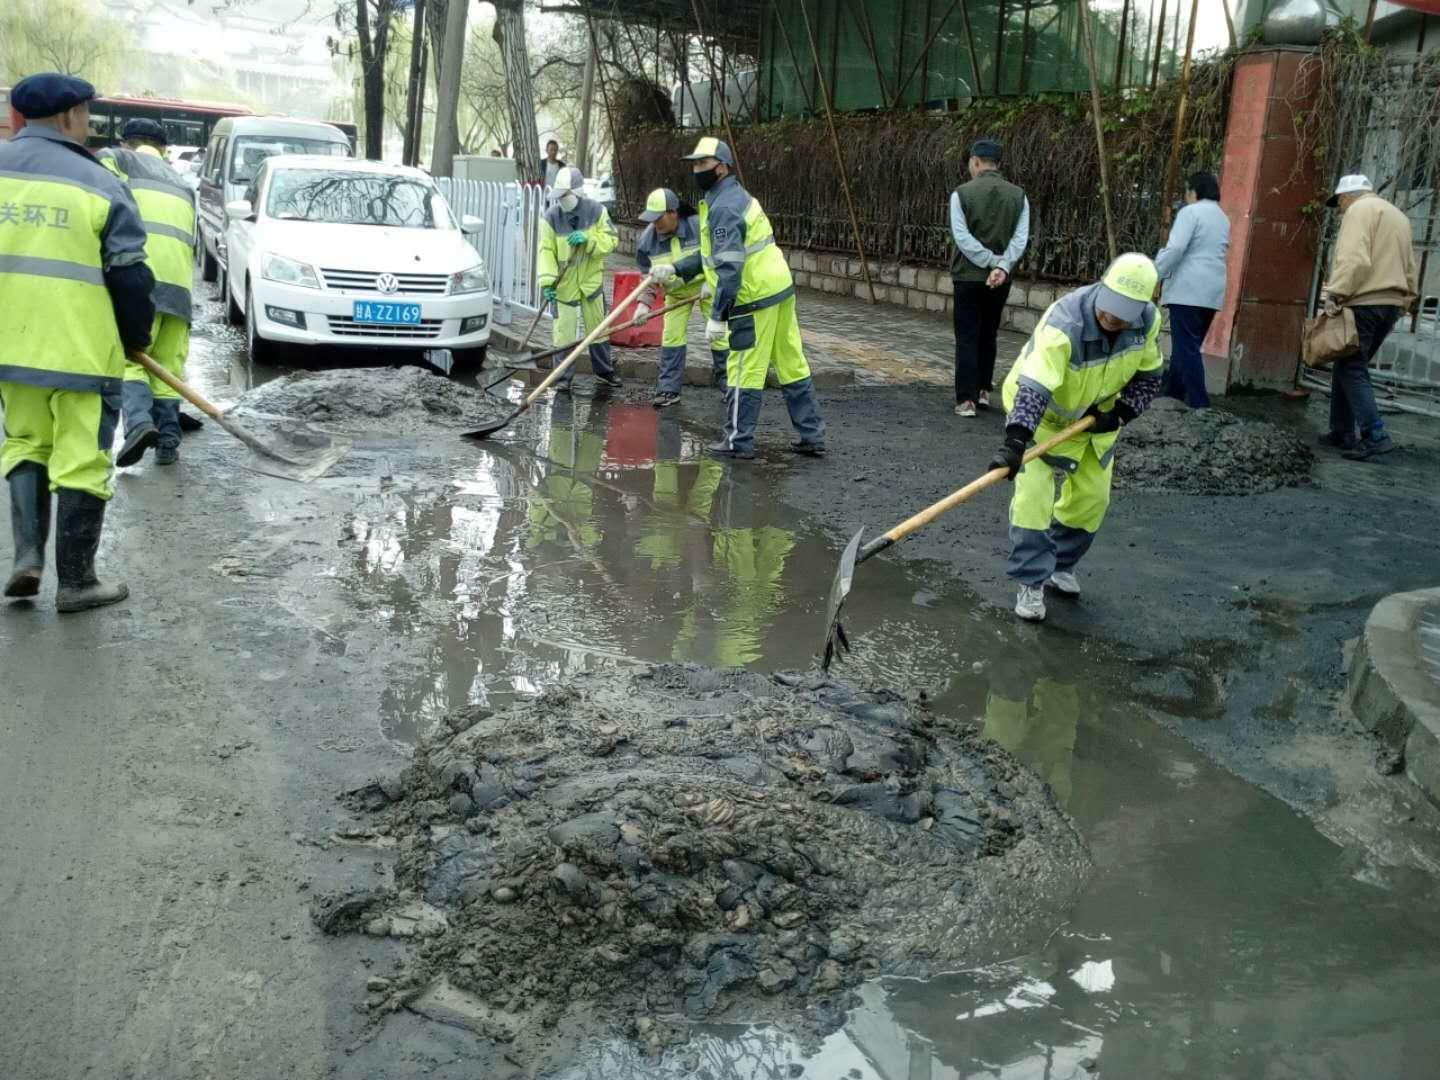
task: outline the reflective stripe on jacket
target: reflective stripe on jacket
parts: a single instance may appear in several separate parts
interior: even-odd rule
[[[107,270],[144,261],[145,234],[137,208],[125,186],[84,148],[48,127],[31,124],[0,148],[0,380],[78,391],[118,391],[125,359],[104,274]]]
[[[618,246],[618,237],[605,209],[598,202],[581,197],[574,211],[564,211],[557,202],[541,217],[537,279],[541,288],[555,285],[561,270],[573,260],[575,264],[556,287],[558,300],[567,303],[575,303],[593,296],[603,287],[604,259]],[[587,244],[578,248],[569,245],[567,237],[579,229],[588,233]]]
[[[772,226],[757,200],[750,196],[733,176],[727,176],[716,184],[701,202],[699,209],[701,254],[704,275],[711,284],[713,295],[713,318],[722,321],[780,303],[794,293],[793,276],[782,252],[776,243]]]
[[[698,214],[680,219],[676,232],[668,237],[659,236],[653,223],[646,228],[637,242],[636,261],[640,270],[647,273],[655,264],[671,264],[677,266],[677,276],[666,290],[667,302],[692,299],[700,293],[703,284],[701,259],[700,220]],[[652,286],[641,300],[649,306],[653,306],[655,291]]]
[[[1164,366],[1158,343],[1162,317],[1156,305],[1147,304],[1141,320],[1142,328],[1122,329],[1112,343],[1096,321],[1094,303],[1098,283],[1075,290],[1050,305],[1003,383],[1005,409],[1013,409],[1017,392],[1022,385],[1042,395],[1047,403],[1046,420],[1062,424],[1079,420],[1092,405],[1104,406],[1119,395],[1137,374],[1158,373]]]
[[[192,321],[192,302],[191,291],[196,213],[192,192],[156,151],[147,147],[139,150],[112,148],[101,151],[98,156],[102,164],[126,182],[138,206],[147,236],[145,249],[146,259],[156,280],[153,296],[158,311],[184,319],[188,323]]]

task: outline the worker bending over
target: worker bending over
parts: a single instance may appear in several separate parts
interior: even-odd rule
[[[50,524],[51,492],[56,494],[57,609],[66,613],[117,602],[129,595],[125,584],[101,585],[93,568],[111,488],[109,448],[114,436],[114,416],[101,395],[119,400],[125,347],[146,347],[154,314],[153,277],[145,262],[145,233],[137,207],[125,185],[97,162],[85,145],[95,87],[76,76],[48,73],[23,78],[10,92],[12,141],[0,145],[0,401],[4,410],[5,439],[0,452],[0,472],[8,479],[15,547],[13,571],[4,589],[7,597],[34,597],[39,591]]]
[[[1067,294],[1049,307],[1012,368],[1002,390],[1008,414],[1005,440],[990,468],[1005,467],[1016,486],[1010,509],[1011,550],[1006,573],[1020,584],[1014,613],[1022,619],[1039,621],[1045,617],[1044,587],[1049,586],[1068,598],[1081,594],[1074,568],[1090,547],[1108,508],[1115,446],[1120,428],[1146,410],[1161,389],[1162,358],[1157,344],[1162,317],[1151,299],[1158,279],[1154,263],[1143,254],[1127,253],[1114,260],[1101,281]],[[1095,425],[1021,468],[1028,442],[1043,442],[1086,415],[1095,417]],[[1060,480],[1060,498],[1056,500],[1056,480]]]
[[[694,208],[681,201],[674,191],[661,187],[650,193],[641,220],[649,223],[637,242],[636,259],[639,269],[649,274],[656,265],[674,265],[678,275],[664,295],[665,304],[684,303],[664,314],[660,369],[652,404],[659,409],[678,403],[683,385],[690,317],[697,300],[706,319],[710,319],[712,307],[708,286],[702,276],[700,230],[700,219]],[[711,348],[714,383],[725,390],[727,355],[723,348]],[[644,318],[656,304],[656,287],[652,285],[644,294],[637,308],[637,317]]]
[[[122,129],[123,147],[100,151],[100,162],[126,182],[139,209],[146,233],[146,261],[156,279],[153,296],[156,310],[148,353],[165,369],[183,380],[192,318],[191,282],[196,214],[192,192],[162,157],[168,139],[161,124],[149,119],[131,119]],[[115,463],[123,468],[138,463],[148,448],[157,446],[155,459],[158,466],[176,463],[181,436],[178,392],[133,361],[126,364],[121,395],[125,437]]]
[[[799,437],[792,445],[793,451],[819,457],[825,450],[825,430],[803,348],[796,311],[795,288],[791,272],[763,209],[733,175],[735,159],[727,143],[712,137],[701,138],[687,159],[703,196],[700,208],[702,270],[712,290],[712,310],[706,325],[706,338],[713,349],[728,349],[726,419],[721,439],[708,448],[717,456],[747,459],[755,456],[755,436],[768,369],[775,367],[791,422]]]
[[[562,346],[576,341],[584,336],[579,327],[582,319],[586,333],[601,324],[607,314],[603,286],[604,259],[617,247],[617,234],[603,205],[580,194],[585,178],[580,170],[573,167],[560,168],[553,189],[555,202],[540,220],[538,279],[545,301],[552,305],[553,345]],[[593,373],[600,383],[614,388],[622,385],[613,366],[609,341],[596,341],[589,350]],[[566,372],[556,389],[569,390],[573,377],[573,367]]]

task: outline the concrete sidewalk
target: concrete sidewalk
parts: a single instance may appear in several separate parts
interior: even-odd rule
[[[947,388],[953,385],[953,331],[949,316],[868,303],[854,297],[801,289],[797,292],[800,323],[807,356],[818,387],[924,382]],[[658,371],[658,348],[615,348],[616,362],[624,378],[654,381]],[[686,380],[689,385],[710,384],[710,358],[703,339],[703,323],[697,311],[692,317]],[[1002,330],[996,374],[997,386],[1025,342],[1025,335]],[[507,326],[495,326],[496,345],[513,351],[530,322],[521,317]],[[551,332],[548,314],[534,333],[528,352],[550,347]],[[630,259],[612,257],[608,269],[634,269]],[[613,302],[612,281],[607,280],[607,297]],[[580,371],[589,370],[582,358]]]
[[[1406,774],[1430,800],[1440,806],[1440,587],[1390,595],[1373,608],[1353,658],[1349,678],[1350,704],[1356,716],[1402,760]]]

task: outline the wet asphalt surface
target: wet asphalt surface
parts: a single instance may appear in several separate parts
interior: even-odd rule
[[[790,457],[779,398],[768,400],[759,462],[720,465],[701,455],[719,405],[710,392],[688,388],[682,406],[656,414],[643,387],[546,403],[524,428],[480,448],[445,431],[367,436],[332,474],[303,486],[259,474],[214,425],[187,439],[178,469],[142,465],[119,476],[101,571],[130,581],[132,600],[108,611],[62,621],[43,603],[0,610],[10,703],[0,714],[0,1058],[15,1077],[779,1076],[1430,1077],[1440,1041],[1430,1005],[1440,987],[1433,817],[1371,768],[1367,739],[1338,707],[1346,643],[1383,593],[1433,583],[1434,461],[1422,447],[1377,488],[1326,462],[1317,486],[1242,500],[1122,495],[1086,567],[1087,597],[1038,628],[1014,623],[1002,574],[1004,498],[982,499],[858,574],[846,615],[857,648],[840,673],[856,684],[928,689],[940,708],[971,717],[1047,779],[1093,845],[1098,870],[1075,910],[1056,913],[1054,934],[1014,961],[925,983],[877,982],[845,1027],[816,1051],[764,1026],[704,1030],[659,1061],[602,1032],[562,1032],[551,1060],[517,1063],[477,1036],[402,1012],[373,1027],[361,1009],[366,976],[393,970],[401,954],[391,942],[319,936],[305,913],[312,892],[386,880],[391,851],[349,836],[337,793],[402,765],[418,733],[459,703],[500,703],[593,667],[672,659],[773,670],[808,666],[819,643],[826,595],[842,538],[854,527],[884,528],[982,469],[1000,421],[957,431],[942,392],[901,386],[829,393],[832,455],[821,463]],[[276,372],[249,370],[238,335],[206,304],[191,357],[194,380],[223,402]]]

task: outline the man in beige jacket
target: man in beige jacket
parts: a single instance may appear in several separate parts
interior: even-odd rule
[[[1343,214],[1330,274],[1321,292],[1321,302],[1327,314],[1337,315],[1343,306],[1353,311],[1360,344],[1360,352],[1333,362],[1330,427],[1320,444],[1342,450],[1347,459],[1365,461],[1395,450],[1378,411],[1368,366],[1402,314],[1416,302],[1418,291],[1411,225],[1405,214],[1375,193],[1369,179],[1362,175],[1343,176],[1327,206],[1338,206]]]

